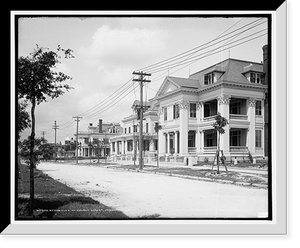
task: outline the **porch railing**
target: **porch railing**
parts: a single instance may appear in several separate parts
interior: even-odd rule
[[[209,153],[216,152],[217,148],[217,146],[213,146],[209,147],[203,147],[204,154],[205,153]]]
[[[215,120],[216,115],[214,115],[212,116],[204,117],[203,120],[204,122],[211,121]]]
[[[246,115],[230,114],[230,119],[246,120],[248,119],[248,116]]]
[[[247,153],[248,151],[248,147],[246,146],[230,146],[230,152],[243,153]]]
[[[188,147],[188,152],[191,153],[196,153],[196,147]]]

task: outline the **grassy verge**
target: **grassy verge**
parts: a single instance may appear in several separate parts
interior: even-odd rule
[[[59,219],[116,219],[127,219],[128,217],[120,211],[115,210],[96,201],[89,197],[87,197],[64,184],[55,180],[38,170],[35,170],[35,191],[34,212],[33,216],[28,216],[29,198],[29,169],[26,165],[21,165],[18,183],[17,214],[16,219]]]
[[[255,184],[261,184],[266,185],[268,184],[267,180],[268,176],[266,175],[258,175],[247,173],[238,172],[234,171],[230,171],[230,166],[228,169],[228,174],[226,174],[224,167],[220,165],[220,174],[216,174],[216,165],[213,171],[210,169],[200,168],[194,169],[196,168],[182,167],[158,167],[150,165],[146,165],[144,168],[145,171],[148,171],[160,173],[164,173],[170,175],[179,175],[196,177],[205,178],[209,178],[213,180],[225,180],[232,181],[232,183],[241,182],[246,183],[250,185]],[[138,166],[130,165],[118,165],[116,166],[109,166],[112,167],[121,168],[129,170],[134,170],[138,169]]]

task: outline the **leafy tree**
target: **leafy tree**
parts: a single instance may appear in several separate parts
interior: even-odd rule
[[[63,54],[65,58],[74,58],[72,49],[62,49],[59,45],[55,52],[37,45],[33,52],[28,56],[24,57],[22,56],[18,59],[17,70],[17,88],[19,97],[28,100],[31,104],[31,124],[30,147],[30,190],[29,213],[31,216],[33,213],[34,189],[34,171],[35,163],[34,159],[35,133],[35,110],[36,106],[43,102],[47,102],[47,97],[56,98],[62,95],[68,90],[73,89],[67,84],[63,84],[63,82],[72,78],[64,73],[57,71],[56,66],[61,60],[60,54]]]
[[[24,139],[23,141],[19,143],[20,145],[20,153],[21,157],[25,159],[25,163],[29,165],[31,165],[30,164],[32,160],[31,149],[31,139],[29,135],[28,139]],[[40,161],[40,158],[42,154],[42,152],[40,148],[42,144],[42,139],[38,138],[35,138],[34,140],[34,144],[35,148],[33,152],[33,161],[35,166],[37,166]]]
[[[219,174],[219,166],[220,148],[220,136],[225,133],[225,131],[224,127],[229,124],[227,119],[224,117],[222,117],[220,113],[218,113],[215,118],[215,121],[212,126],[213,126],[215,131],[216,131],[218,136],[217,141],[217,149],[215,158],[217,158],[217,174]],[[225,163],[225,159],[223,156],[223,151],[222,153],[222,158],[221,156],[222,163],[224,163],[227,172],[227,168]]]
[[[18,137],[18,141],[20,137],[20,133],[31,126],[30,122],[30,117],[26,109],[28,105],[29,104],[25,101],[18,101],[17,118],[17,123]]]

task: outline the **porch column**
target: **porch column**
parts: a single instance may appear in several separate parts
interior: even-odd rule
[[[169,156],[170,154],[171,149],[170,142],[171,144],[170,139],[170,132],[167,132],[167,151],[166,152]]]
[[[204,153],[204,148],[205,144],[204,139],[204,130],[201,130],[200,133],[200,141],[201,139],[200,149],[201,153]]]
[[[124,154],[127,154],[128,144],[127,140],[125,140],[124,143],[124,147],[125,151]]]
[[[183,100],[179,102],[180,114],[180,155],[183,156],[188,155],[188,114],[189,102]]]
[[[125,144],[124,145],[125,141],[123,139],[121,142],[121,154],[124,154],[124,150]]]
[[[247,113],[249,122],[250,122],[248,134],[248,148],[251,154],[253,155],[255,152],[255,111],[256,99],[252,98],[249,98],[248,101],[248,109]]]
[[[218,101],[219,111],[222,117],[225,117],[229,122],[229,112],[230,96],[222,94],[223,95],[218,96]],[[229,124],[224,127],[225,131],[225,133],[221,135],[220,140],[220,149],[223,150],[225,157],[227,153],[227,155],[229,155],[230,149],[230,126]]]
[[[203,104],[202,102],[198,102],[197,105],[197,110],[196,114],[197,120],[197,124],[200,124],[201,120],[202,122],[203,117],[202,112],[203,112],[202,108],[203,110]]]
[[[174,135],[175,135],[174,145],[175,149],[175,155],[178,155],[178,131],[175,131]]]

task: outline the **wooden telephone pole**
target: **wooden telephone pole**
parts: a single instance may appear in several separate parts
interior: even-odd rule
[[[143,83],[146,82],[151,82],[151,80],[147,80],[143,78],[146,76],[151,76],[151,74],[149,73],[139,72],[135,72],[134,70],[133,75],[137,75],[140,77],[136,79],[133,79],[134,82],[139,82],[140,86],[140,103],[138,107],[137,106],[137,110],[139,114],[140,121],[139,128],[140,126],[139,133],[139,167],[142,171],[143,167],[143,113],[147,108],[147,106],[143,106]]]
[[[54,146],[55,152],[55,161],[56,159],[57,152],[56,149],[57,151],[56,146],[56,137],[57,131],[56,130],[60,128],[59,127],[56,123],[56,119],[54,122],[54,126],[52,126],[52,130],[53,128],[55,131],[55,148]]]
[[[76,116],[75,117],[71,117],[77,119],[75,121],[77,122],[76,131],[76,164],[78,164],[78,124],[80,120],[79,119],[83,117]]]

